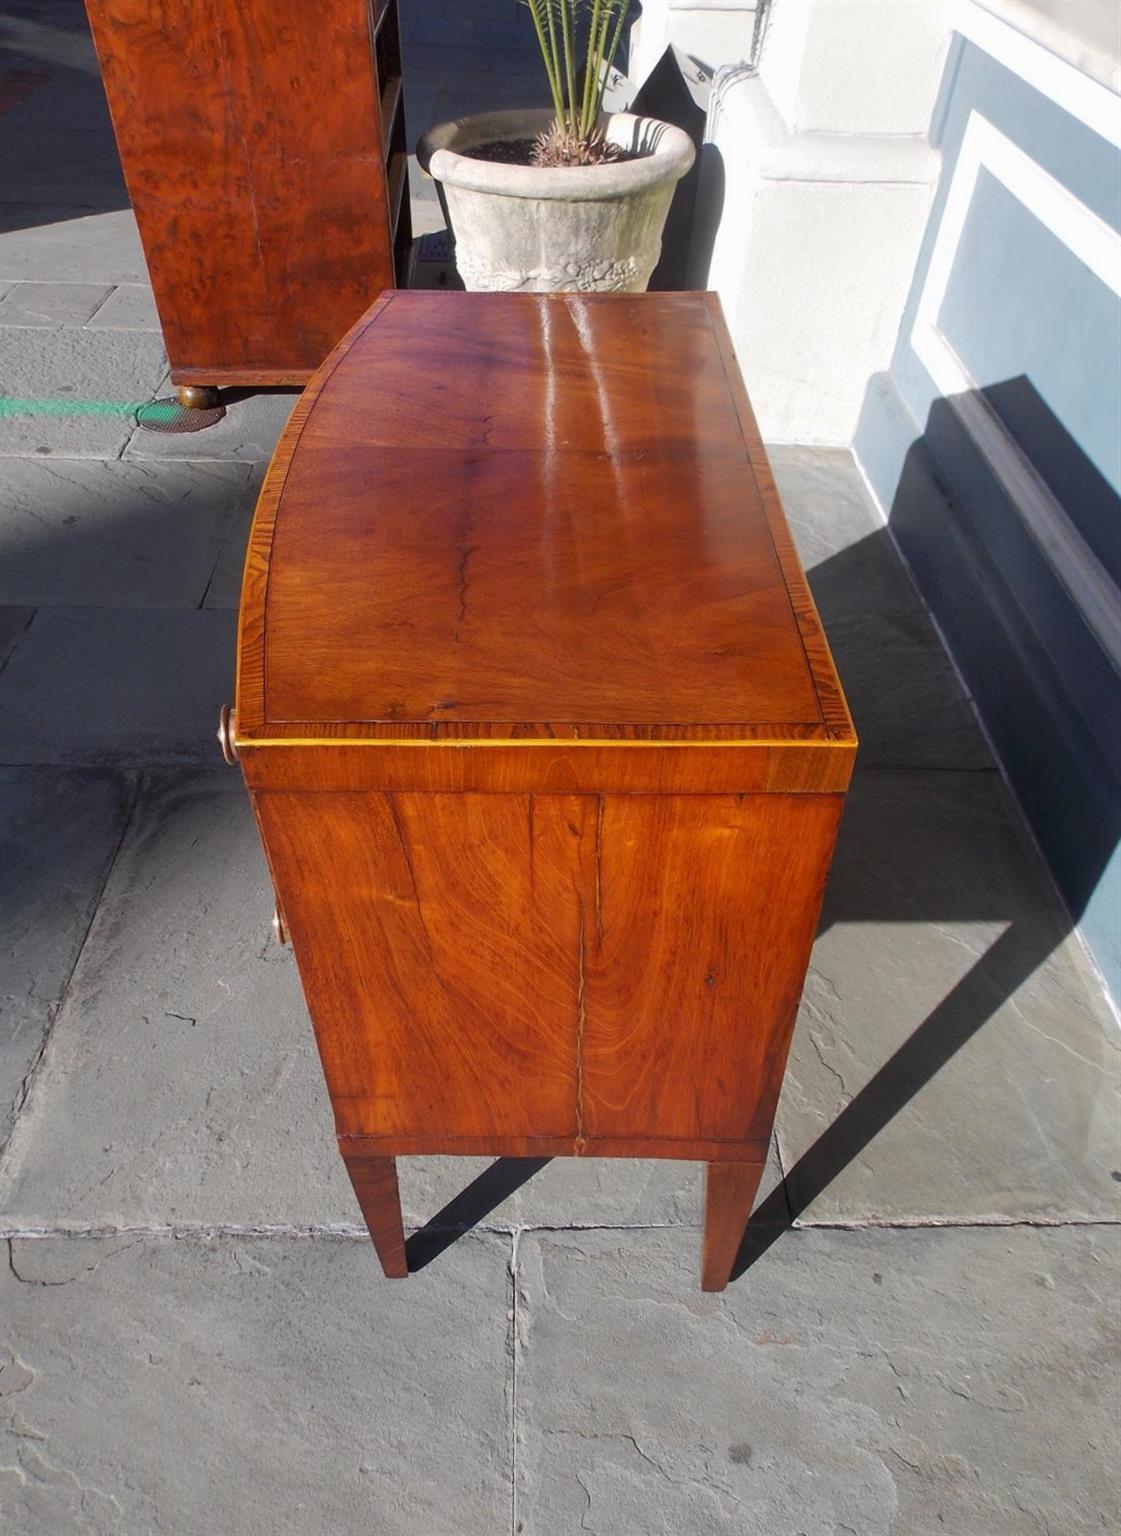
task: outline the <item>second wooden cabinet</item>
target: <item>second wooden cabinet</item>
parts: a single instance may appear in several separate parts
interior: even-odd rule
[[[302,384],[382,289],[403,284],[411,236],[397,0],[194,0],[188,5],[168,5],[162,0],[86,0],[123,166],[142,239],[176,386]]]

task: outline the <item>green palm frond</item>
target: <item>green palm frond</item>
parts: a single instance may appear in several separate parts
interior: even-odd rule
[[[598,137],[597,128],[606,82],[621,43],[623,30],[631,7],[631,0],[523,0],[530,12],[548,80],[556,117],[556,138],[570,144],[590,146]],[[578,38],[586,32],[586,48],[582,71],[577,66]]]

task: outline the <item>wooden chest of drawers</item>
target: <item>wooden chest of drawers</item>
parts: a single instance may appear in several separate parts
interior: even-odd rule
[[[725,1285],[763,1167],[794,1020],[856,745],[850,718],[790,536],[714,295],[555,295],[398,293],[380,299],[318,371],[283,436],[260,497],[243,585],[234,740],[305,989],[335,1113],[337,1137],[387,1274],[406,1272],[393,1158],[424,1153],[686,1157],[708,1163],[704,1285]]]

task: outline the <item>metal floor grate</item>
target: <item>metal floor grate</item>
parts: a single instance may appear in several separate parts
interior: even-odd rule
[[[146,430],[159,433],[172,434],[192,433],[203,430],[215,424],[226,415],[225,407],[220,405],[212,408],[184,407],[175,397],[164,397],[150,402],[138,408],[135,415],[137,425]]]

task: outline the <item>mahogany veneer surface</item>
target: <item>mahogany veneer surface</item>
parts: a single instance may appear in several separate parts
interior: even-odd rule
[[[336,353],[278,450],[254,539],[254,559],[268,563],[266,652],[245,669],[239,731],[330,725],[385,737],[453,735],[734,739],[769,734],[851,744],[851,727],[713,300],[703,295],[562,297],[398,294],[381,304]],[[324,623],[323,591],[331,592],[330,623]]]
[[[396,1189],[387,1160],[409,1151],[687,1156],[743,1164],[743,1176],[710,1179],[705,1285],[723,1285],[763,1162],[856,742],[844,700],[784,518],[715,297],[701,294],[557,295],[393,293],[382,298],[334,351],[295,410],[263,486],[247,559],[241,611],[236,742],[312,1014],[343,1151],[364,1202]],[[387,1228],[382,1204],[366,1210],[372,1231]],[[396,1246],[382,1260],[400,1272]]]

